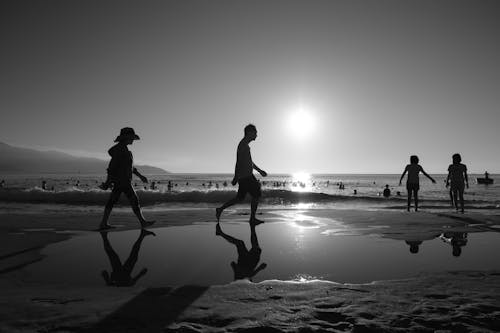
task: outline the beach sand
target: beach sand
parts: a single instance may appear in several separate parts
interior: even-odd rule
[[[341,332],[345,331],[362,332],[386,331],[405,332],[464,332],[473,331],[494,332],[500,330],[500,271],[459,271],[420,275],[407,279],[374,282],[365,284],[343,284],[321,281],[291,282],[274,280],[255,283],[240,281],[218,286],[179,286],[157,285],[145,287],[118,288],[102,287],[75,287],[70,284],[45,284],[24,281],[20,268],[43,259],[40,250],[48,244],[64,240],[76,234],[90,232],[96,227],[101,216],[99,212],[71,212],[54,210],[43,214],[18,211],[0,212],[0,273],[0,286],[2,293],[0,300],[0,332],[161,332]],[[322,218],[326,217],[337,220],[346,232],[358,234],[371,233],[378,227],[380,236],[398,239],[408,239],[415,235],[441,232],[443,227],[469,232],[480,231],[499,231],[500,216],[476,213],[458,214],[410,213],[394,211],[303,209],[300,214]],[[157,221],[155,227],[162,227],[214,221],[213,208],[158,211],[146,211],[147,217]],[[130,211],[113,213],[111,221],[122,230],[138,228],[138,224]],[[261,214],[269,224],[295,214],[296,210],[265,210]],[[249,209],[243,209],[231,213],[238,216]],[[310,220],[297,221],[308,225]]]

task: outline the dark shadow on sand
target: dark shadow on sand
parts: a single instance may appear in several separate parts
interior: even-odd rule
[[[175,321],[178,316],[206,291],[209,287],[189,286],[185,286],[177,288],[148,288],[101,321],[85,330],[85,332],[160,332],[166,327]]]

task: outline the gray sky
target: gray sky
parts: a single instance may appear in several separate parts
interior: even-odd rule
[[[445,172],[454,152],[459,152],[471,171],[500,172],[500,109],[500,1],[351,1],[237,1],[63,1],[0,1],[0,141],[24,146],[54,148],[99,157],[103,156],[122,126],[133,126],[142,138],[131,147],[137,162],[149,163],[176,172],[231,172],[234,167],[236,147],[246,124],[252,121],[259,129],[259,136],[252,146],[253,161],[268,172],[367,173],[401,173],[411,154],[418,154],[423,167],[429,172]],[[300,107],[310,120],[298,119],[304,126],[289,124],[293,115]]]

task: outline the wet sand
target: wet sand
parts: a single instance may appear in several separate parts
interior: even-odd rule
[[[43,284],[24,281],[20,267],[43,259],[40,250],[47,244],[67,239],[75,234],[89,232],[95,228],[100,218],[100,213],[52,211],[44,214],[17,212],[0,212],[0,272],[0,286],[2,293],[0,300],[0,332],[77,332],[81,331],[98,332],[156,331],[187,332],[298,332],[345,331],[363,332],[374,331],[478,331],[500,331],[500,272],[461,271],[419,276],[410,279],[376,282],[365,284],[342,284],[320,281],[297,282],[269,281],[254,283],[239,281],[225,285],[205,287],[156,285],[145,287],[118,288],[102,287],[75,287],[70,284]],[[383,238],[406,239],[440,231],[444,228],[469,232],[492,231],[497,232],[500,225],[500,216],[476,214],[443,214],[345,210],[294,210],[263,211],[261,217],[268,223],[285,219],[305,227],[311,226],[322,218],[335,219],[339,226],[332,232],[354,234],[379,233]],[[156,227],[208,222],[214,222],[213,209],[186,209],[158,212],[146,211],[147,217],[157,220]],[[118,231],[139,228],[131,212],[119,212],[112,215],[111,223],[119,225]],[[248,209],[243,209],[226,213],[221,222],[233,219],[245,220]]]

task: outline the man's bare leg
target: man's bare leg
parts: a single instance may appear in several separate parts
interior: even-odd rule
[[[240,202],[240,198],[236,197],[223,204],[221,207],[216,208],[216,214],[217,222],[221,221],[220,220],[221,215],[224,210],[229,207]]]
[[[252,197],[251,206],[251,212],[250,221],[249,221],[251,225],[255,226],[259,224],[264,223],[264,221],[260,220],[255,217],[259,201],[259,199],[257,196],[256,198]]]

